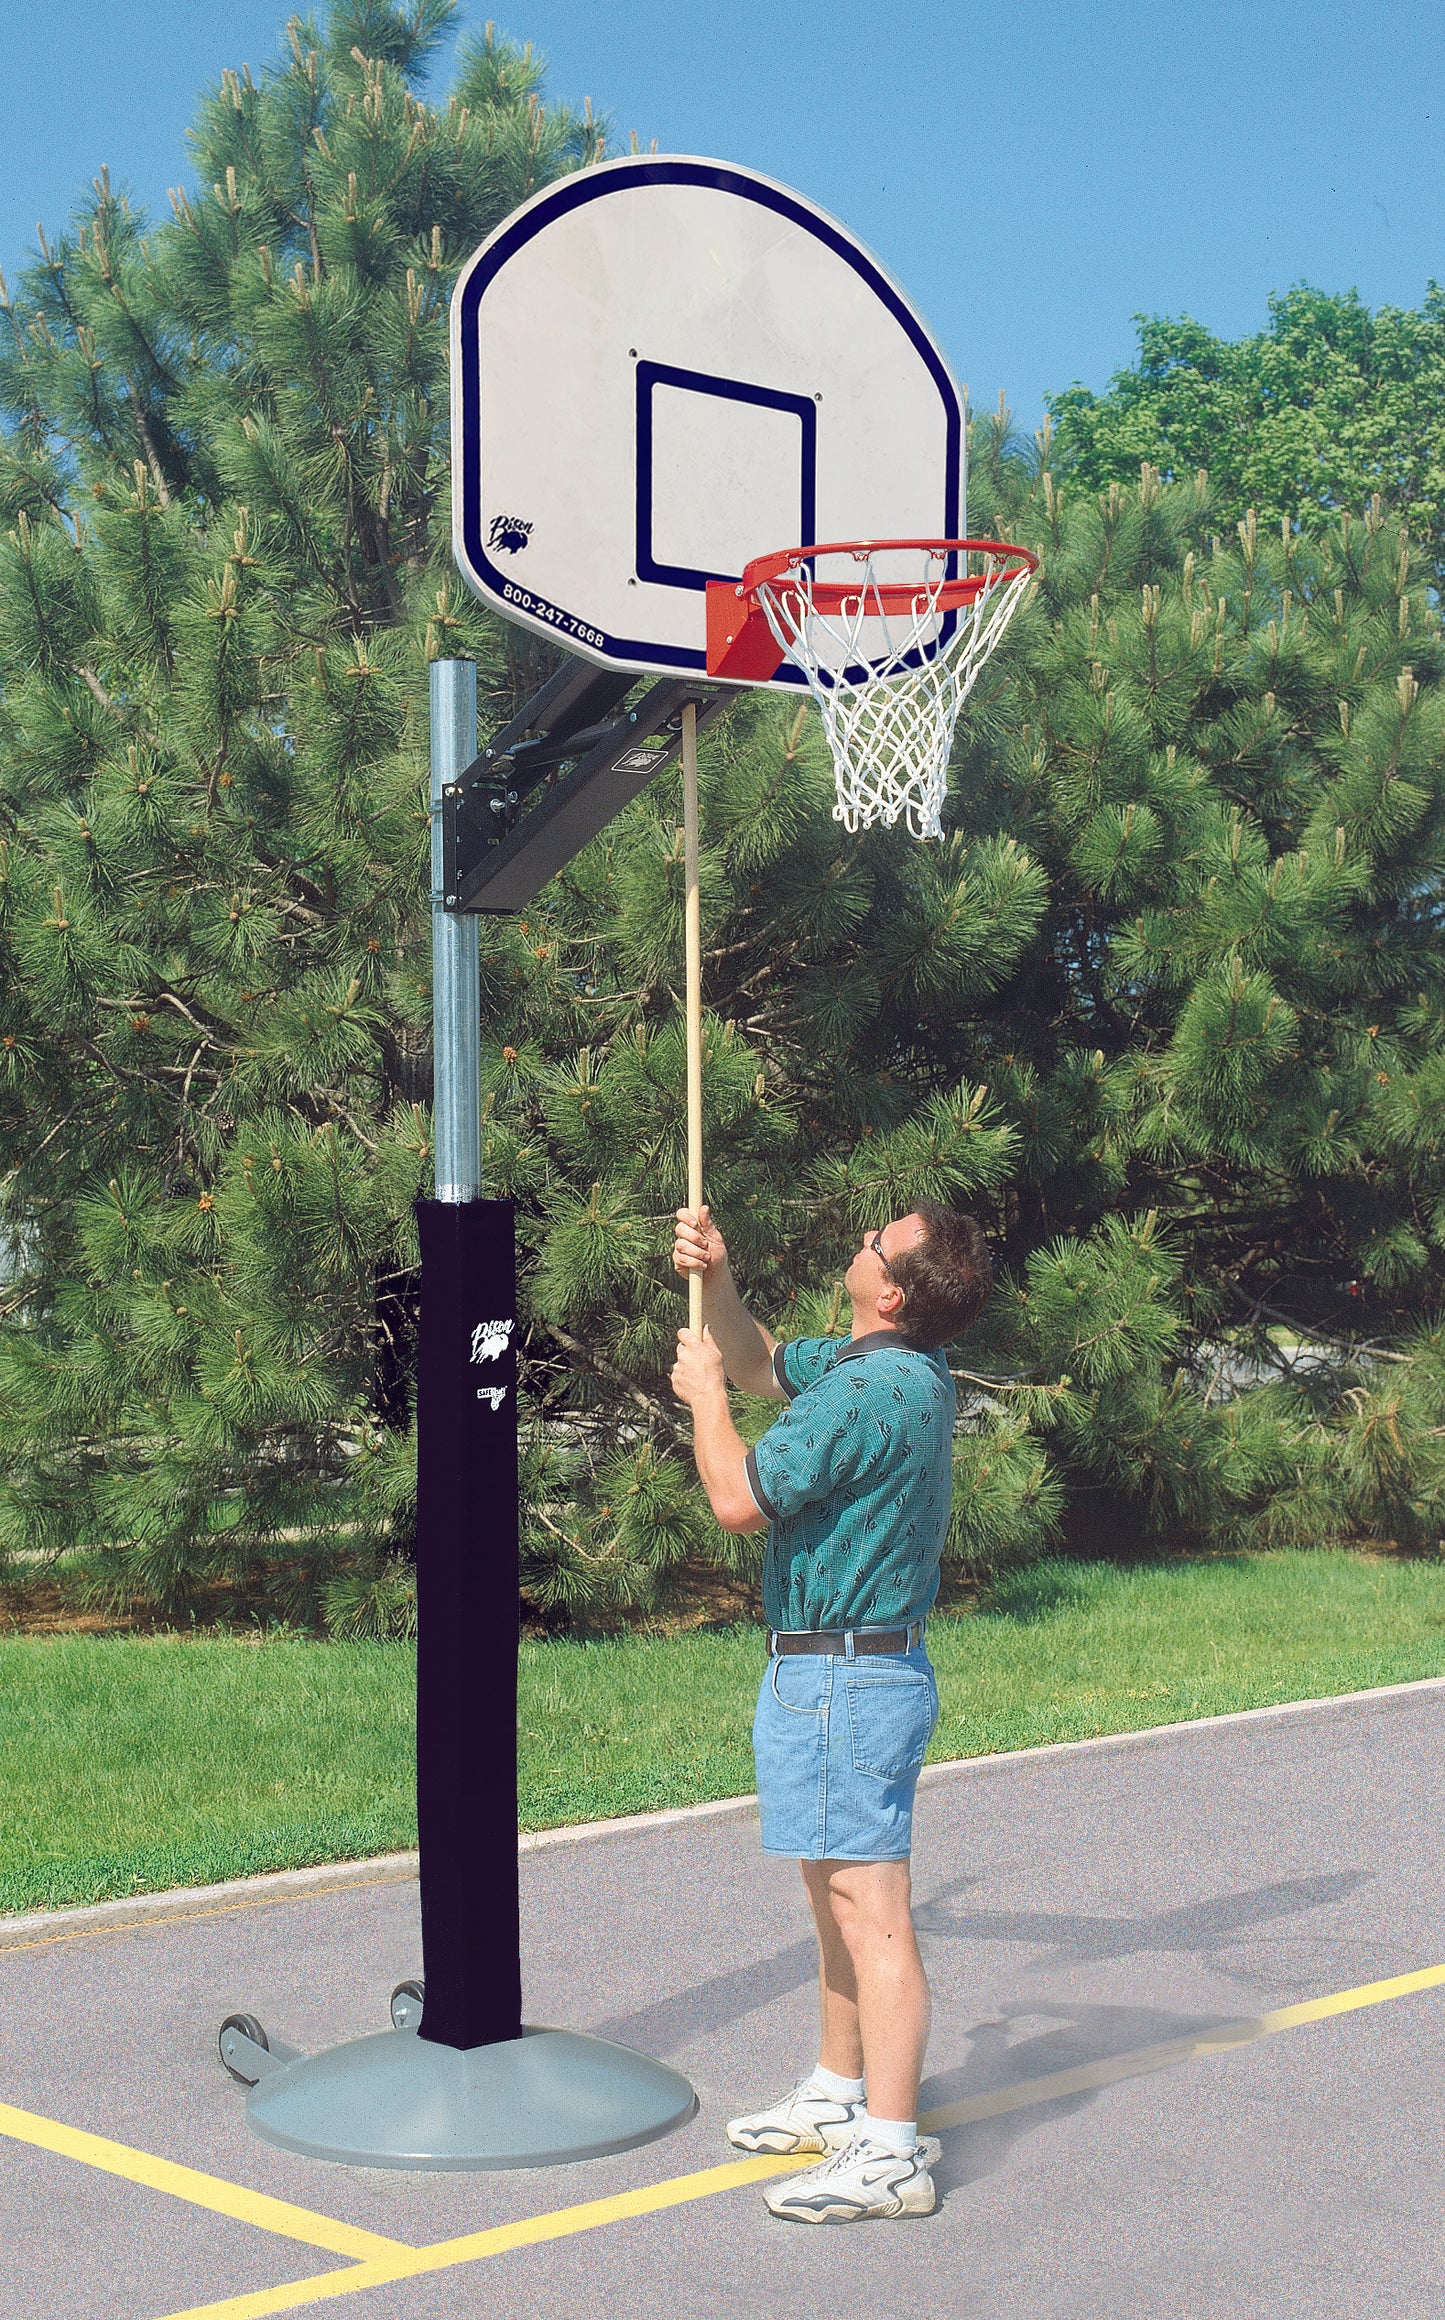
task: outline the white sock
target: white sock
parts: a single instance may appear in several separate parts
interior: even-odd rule
[[[811,2073],[808,2083],[809,2089],[839,2103],[855,2103],[862,2099],[864,2092],[863,2078],[849,2079],[824,2068],[820,2064]]]
[[[916,2121],[897,2121],[878,2118],[866,2110],[856,2122],[856,2133],[882,2145],[902,2158],[912,2156],[917,2144],[917,2132]]]

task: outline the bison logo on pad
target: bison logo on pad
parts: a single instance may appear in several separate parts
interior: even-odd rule
[[[507,1351],[514,1326],[512,1319],[499,1319],[479,1323],[472,1332],[470,1360],[474,1363],[482,1363],[498,1358]]]

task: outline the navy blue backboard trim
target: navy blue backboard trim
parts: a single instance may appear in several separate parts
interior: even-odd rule
[[[705,652],[605,633],[523,586],[491,562],[482,533],[480,394],[477,318],[480,304],[495,277],[519,250],[560,217],[636,184],[708,187],[763,206],[819,241],[851,268],[892,315],[921,358],[936,387],[945,415],[944,509],[940,536],[958,537],[962,520],[963,440],[962,408],[943,358],[919,318],[865,250],[836,226],[781,189],[716,162],[650,159],[580,171],[560,182],[486,246],[464,281],[457,306],[461,377],[453,383],[459,399],[460,472],[452,481],[462,510],[459,528],[467,566],[505,610],[509,604],[596,658],[705,673]],[[775,681],[803,682],[802,673],[785,664]],[[954,618],[950,613],[941,628],[940,644],[948,639]]]

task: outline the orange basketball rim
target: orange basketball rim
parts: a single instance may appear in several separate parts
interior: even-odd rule
[[[803,545],[762,555],[746,564],[740,582],[708,581],[706,590],[707,671],[713,677],[760,684],[770,681],[786,656],[765,608],[765,595],[788,627],[796,627],[807,614],[879,618],[914,616],[925,601],[930,617],[975,605],[980,597],[1037,571],[1039,558],[1026,548],[994,540],[911,537]],[[915,552],[931,567],[956,557],[965,568],[952,577],[882,580],[871,573],[872,559],[897,552]],[[865,568],[859,580],[818,580],[811,571],[817,559],[850,556]],[[808,572],[806,588],[788,587],[789,575]],[[965,565],[970,555],[984,560],[982,570],[969,572]]]

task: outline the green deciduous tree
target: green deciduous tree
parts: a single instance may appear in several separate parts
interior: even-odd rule
[[[1099,397],[1076,385],[1047,400],[1056,425],[1059,470],[1096,490],[1135,477],[1143,460],[1180,479],[1207,467],[1219,512],[1235,520],[1253,506],[1263,522],[1364,506],[1376,492],[1407,519],[1441,575],[1445,567],[1445,293],[1432,282],[1420,309],[1368,308],[1356,293],[1331,294],[1303,285],[1270,299],[1268,329],[1236,341],[1222,340],[1188,317],[1138,317],[1139,356]]]

